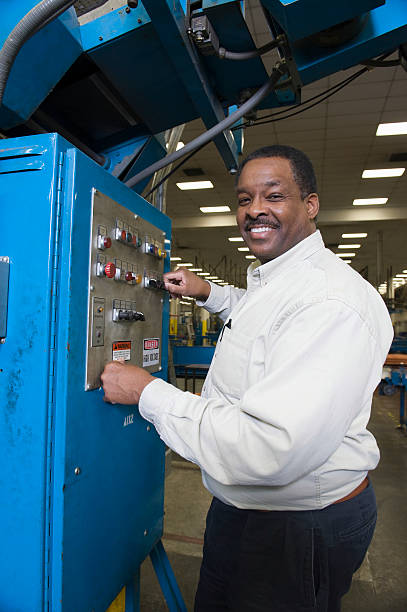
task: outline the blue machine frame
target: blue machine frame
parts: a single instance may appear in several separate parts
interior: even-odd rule
[[[130,178],[167,153],[160,132],[200,116],[209,129],[270,78],[259,55],[235,63],[202,53],[187,32],[185,0],[139,0],[136,9],[124,5],[80,26],[73,8],[31,34],[12,67],[0,112],[0,127],[11,135],[26,134],[32,124],[43,131],[47,119],[105,165],[104,169],[55,133],[0,140],[0,199],[3,211],[0,227],[0,289],[9,294],[0,298],[0,466],[2,547],[0,554],[0,610],[31,611],[103,612],[126,584],[126,611],[139,609],[137,579],[141,562],[150,553],[171,611],[186,610],[160,540],[163,526],[164,448],[156,432],[140,416],[136,408],[104,405],[101,391],[84,392],[89,278],[88,271],[92,192],[94,188],[170,235],[170,220],[135,193],[144,190],[148,177],[130,190],[115,177]],[[289,68],[289,77],[261,101],[260,109],[299,102],[301,86],[380,54],[390,52],[407,40],[405,0],[362,0],[357,3],[337,2],[328,7],[322,0],[261,0],[270,32],[284,36],[278,53]],[[206,15],[223,46],[236,53],[255,49],[238,0],[204,0],[193,15]],[[320,30],[355,18],[361,26],[354,36],[328,48],[313,43]],[[0,45],[37,0],[22,0],[0,9]],[[227,129],[213,138],[228,170],[235,170],[241,139]],[[168,298],[164,299],[162,339],[168,339]],[[162,342],[162,375],[167,369],[167,345]]]
[[[3,532],[0,571],[0,610],[39,610],[104,611],[125,584],[132,584],[142,560],[152,551],[157,568],[164,556],[160,541],[163,525],[164,448],[157,434],[133,407],[104,404],[102,391],[84,392],[84,372],[86,360],[88,269],[92,190],[96,188],[170,235],[170,220],[56,134],[8,140],[0,153],[0,200],[7,205],[8,223],[1,225],[0,242],[11,261],[8,328],[6,342],[0,346],[0,453],[2,490],[7,484],[0,506],[0,522]],[[168,338],[168,298],[165,298],[162,337]],[[167,344],[163,342],[162,367],[167,372]],[[172,610],[182,610],[182,599],[180,604]],[[176,584],[169,590],[177,594]]]

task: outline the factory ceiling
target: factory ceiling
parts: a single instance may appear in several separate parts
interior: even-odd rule
[[[370,69],[325,100],[292,117],[284,118],[291,111],[275,116],[278,120],[246,128],[244,136],[244,155],[260,147],[271,144],[287,144],[301,149],[312,159],[317,175],[321,205],[318,225],[326,244],[337,254],[337,245],[344,242],[361,244],[351,262],[352,267],[366,276],[374,284],[384,281],[390,266],[393,275],[407,268],[407,174],[393,178],[362,179],[363,170],[406,167],[407,135],[389,136],[375,136],[379,123],[406,122],[407,74],[401,66]],[[201,267],[232,283],[244,286],[249,253],[237,250],[243,244],[229,241],[229,237],[238,236],[234,215],[236,200],[234,193],[234,177],[228,173],[214,145],[210,143],[172,175],[168,182],[167,197],[167,213],[173,221],[173,254]],[[255,0],[246,3],[246,18],[257,46],[265,44],[270,38],[261,8]],[[360,70],[360,65],[305,86],[302,91],[303,102],[326,91]],[[211,180],[214,186],[210,189],[181,191],[175,183],[188,180]],[[181,140],[186,143],[205,130],[202,122],[197,120],[186,125]],[[353,206],[353,199],[372,198],[388,198],[386,204],[371,206]],[[228,205],[232,212],[224,214],[203,214],[199,207]],[[382,273],[377,280],[377,247],[383,237],[383,262]],[[342,240],[342,233],[367,233],[367,237],[356,240]],[[269,72],[276,59],[272,52],[263,57],[265,65]],[[187,176],[191,169],[201,171],[199,176]],[[260,111],[257,118],[267,115],[274,111]]]

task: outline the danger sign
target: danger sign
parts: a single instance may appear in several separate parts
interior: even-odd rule
[[[147,338],[149,339],[144,339],[143,344],[143,367],[159,364],[160,360],[160,350],[159,345],[160,341],[159,338]]]

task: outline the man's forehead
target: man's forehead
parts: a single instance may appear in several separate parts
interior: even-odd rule
[[[256,181],[257,182],[258,182],[266,187],[271,187],[278,186],[282,185],[280,180],[276,178],[277,179],[272,179]],[[245,185],[239,178],[239,181],[235,189],[237,193],[243,192],[247,190],[248,186],[249,185]]]

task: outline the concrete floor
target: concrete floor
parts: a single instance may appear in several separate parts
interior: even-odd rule
[[[397,429],[399,404],[398,392],[394,397],[376,396],[374,399],[370,429],[377,438],[382,456],[379,467],[371,474],[378,502],[378,522],[374,538],[364,563],[354,578],[351,590],[343,600],[342,612],[407,612],[407,584],[406,573],[407,551],[407,521],[405,515],[407,500],[407,435]],[[206,513],[212,497],[202,486],[200,472],[197,467],[177,456],[173,456],[171,468],[166,480],[165,517],[163,542],[189,612],[193,611],[194,594],[198,581]],[[141,567],[141,612],[164,612],[168,610],[149,559]]]

